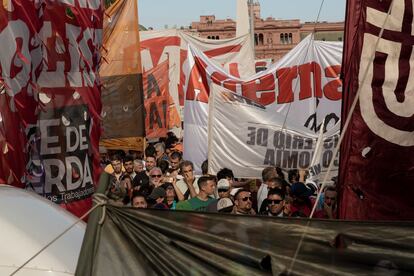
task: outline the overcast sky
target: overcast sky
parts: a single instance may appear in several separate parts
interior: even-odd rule
[[[177,27],[184,26],[188,26],[194,21],[199,21],[199,15],[215,15],[217,19],[223,19],[230,18],[235,19],[236,15],[236,0],[138,0],[139,18],[140,24],[146,27],[152,27],[155,29],[164,29],[167,24],[170,28],[176,25]],[[322,2],[324,2],[320,16],[320,21],[344,21],[345,15],[345,0],[259,0],[261,7],[261,17],[265,18],[270,16],[279,19],[299,19],[302,21],[315,21]]]

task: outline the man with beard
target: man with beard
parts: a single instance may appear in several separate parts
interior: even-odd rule
[[[252,208],[252,199],[251,192],[244,189],[239,189],[235,195],[235,205],[232,213],[234,214],[245,215],[256,215],[256,213]]]
[[[134,160],[132,156],[130,155],[126,155],[123,160],[123,164],[125,171],[130,177],[132,179],[134,179],[136,175],[136,173],[134,171]]]

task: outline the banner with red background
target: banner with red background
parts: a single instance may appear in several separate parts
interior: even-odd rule
[[[168,87],[169,85],[169,80],[168,73],[169,75],[168,61],[164,61],[164,62],[156,66],[150,70],[143,73],[143,84],[145,108],[145,115],[146,137],[150,139],[160,137],[166,137],[169,129],[169,113],[170,99]]]
[[[349,116],[353,116],[342,143],[340,165],[340,218],[345,219],[370,220],[391,220],[414,219],[414,202],[412,198],[414,190],[414,113],[413,56],[413,1],[374,1],[348,0],[347,5],[343,70],[344,84],[344,98],[342,122]],[[360,88],[359,102],[353,114],[349,114],[353,102]],[[385,29],[379,40],[381,28]],[[391,11],[388,17],[387,11]]]
[[[99,163],[98,144],[100,133],[100,119],[101,105],[97,74],[97,68],[100,61],[99,50],[102,38],[102,21],[103,9],[101,0],[86,1],[82,0],[70,2],[66,1],[30,1],[13,0],[4,2],[0,9],[0,40],[2,44],[2,50],[0,54],[0,75],[5,88],[0,94],[0,134],[0,145],[2,149],[2,161],[0,165],[0,178],[8,184],[33,190],[79,216],[86,212],[91,206],[91,197],[99,176]]]

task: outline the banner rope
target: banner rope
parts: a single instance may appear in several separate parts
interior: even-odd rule
[[[96,205],[92,207],[92,208],[79,218],[72,224],[66,229],[47,244],[36,253],[13,272],[9,275],[11,276],[15,275],[18,272],[31,261],[35,258],[46,249],[60,238],[65,234],[77,224],[92,212],[98,207],[101,206],[105,206],[107,202],[107,197],[103,194],[99,194],[99,193],[93,195],[93,201]],[[102,224],[106,213],[104,208],[103,216],[101,218],[98,224]]]
[[[351,118],[356,107],[361,91],[362,85],[359,85],[358,89],[349,112],[338,141],[338,143],[335,149],[327,171],[322,182],[321,188],[318,191],[315,203],[313,207],[308,221],[302,235],[288,271],[287,275],[290,275],[299,253],[304,239],[306,235],[312,218],[314,214],[319,200],[324,187],[326,186],[327,180],[332,169],[335,158],[333,158],[337,155],[345,134],[349,126]],[[382,37],[383,33],[394,3],[394,0],[392,0],[388,11],[380,30],[379,35],[376,42],[375,47],[373,47],[373,51],[369,59],[369,64],[372,64],[374,60],[376,51],[378,47],[379,42]],[[364,84],[366,80],[370,66],[367,66],[364,72],[362,77],[361,84]]]

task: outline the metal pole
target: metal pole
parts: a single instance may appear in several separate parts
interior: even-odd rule
[[[253,55],[254,59],[256,58],[255,55],[255,47],[254,30],[254,15],[253,4],[253,0],[248,0],[249,13],[250,17],[250,31],[252,47]]]

